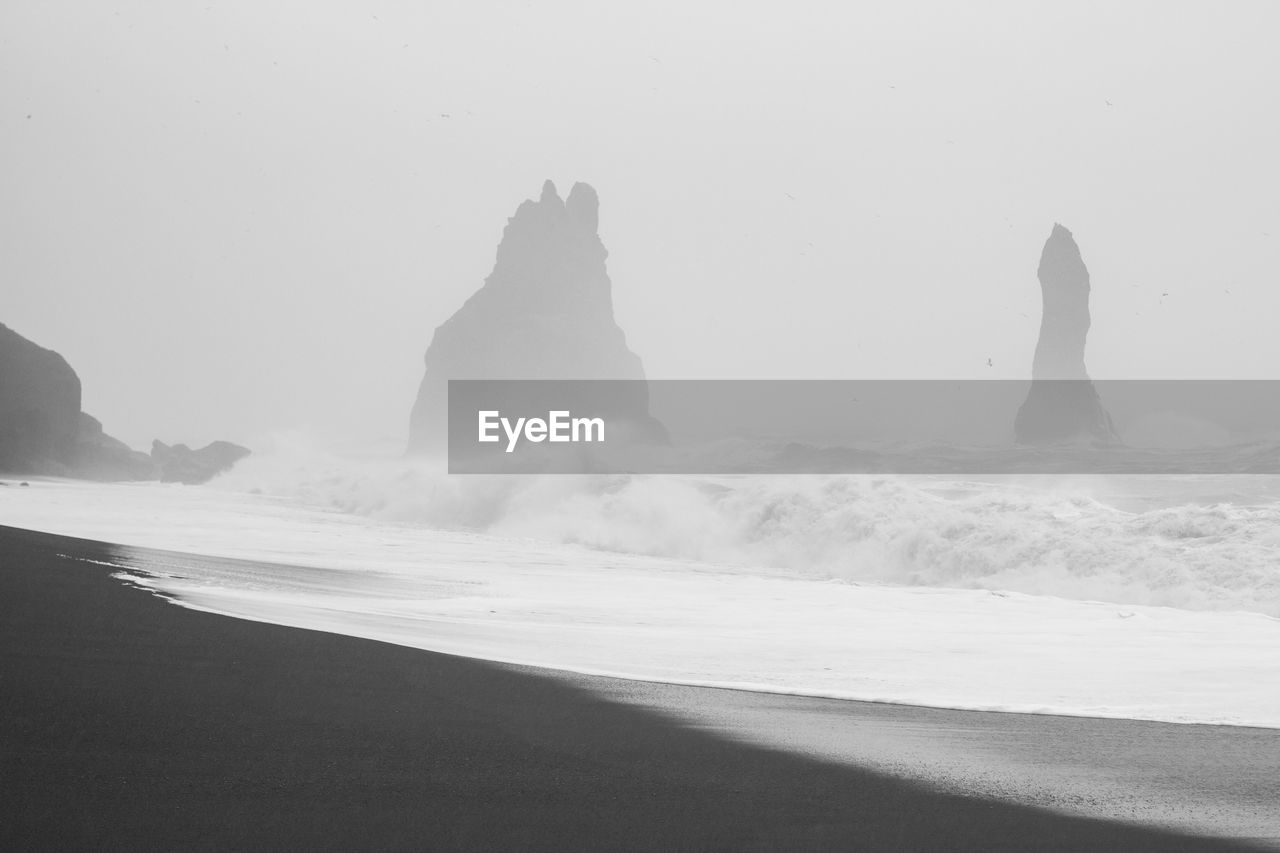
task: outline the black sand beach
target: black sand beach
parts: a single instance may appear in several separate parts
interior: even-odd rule
[[[684,724],[647,701],[610,701],[628,682],[549,676],[534,669],[492,664],[342,636],[252,622],[179,608],[109,577],[112,568],[83,561],[110,559],[106,545],[0,526],[0,850],[549,850],[1198,851],[1250,849],[1243,841],[1200,838],[938,790],[811,754],[765,748]],[[876,733],[877,715],[896,714],[910,726],[925,725],[912,711],[852,702],[816,706],[828,718],[842,707]],[[685,700],[714,705],[740,693],[679,687]],[[955,716],[957,731],[1000,725],[1001,714]],[[1063,736],[1098,725],[1128,741],[1123,723],[1061,722]],[[1203,781],[1207,789],[1232,785],[1219,765]],[[767,702],[812,701],[770,696]]]

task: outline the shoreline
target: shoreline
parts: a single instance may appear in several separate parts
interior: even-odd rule
[[[340,635],[218,615],[172,604],[109,575],[107,544],[0,527],[0,609],[3,638],[5,802],[0,838],[9,849],[285,847],[491,849],[825,849],[842,844],[880,850],[1247,850],[1242,841],[1218,840],[1036,808],[888,773],[895,749],[926,763],[980,717],[1005,734],[1034,719],[1132,738],[1137,729],[1192,729],[1186,725],[930,709],[572,675],[458,657]],[[1206,749],[1274,730],[1207,726]],[[870,729],[885,755],[862,762],[848,733]],[[1210,811],[1237,780],[1196,778]],[[947,744],[922,728],[923,717],[951,720]],[[791,747],[759,742],[751,726],[777,729]]]
[[[948,712],[995,714],[1174,725],[1178,726],[1259,730],[1280,733],[1280,725],[1176,719],[1151,716],[1128,716],[1116,713],[1038,709],[1018,707],[946,704],[867,697],[817,689],[791,688],[765,683],[725,682],[654,676],[626,672],[585,668],[501,657],[492,657],[444,651],[304,624],[294,624],[237,613],[185,600],[180,595],[166,591],[160,583],[150,585],[144,581],[159,577],[148,569],[102,561],[101,566],[113,569],[113,579],[158,597],[175,606],[214,615],[306,630],[312,630],[403,646],[421,651],[564,675],[692,688],[875,705],[885,705]],[[156,549],[127,546],[128,551],[163,553]],[[241,558],[219,557],[215,559],[239,562],[254,562]],[[1247,616],[1261,615],[1246,611]],[[1086,601],[1106,605],[1111,603]]]
[[[1259,612],[1191,609],[1003,590],[849,581],[794,570],[772,570],[578,546],[571,543],[393,523],[281,499],[210,489],[163,489],[54,484],[32,490],[0,489],[0,516],[12,526],[120,544],[112,549],[121,566],[142,570],[141,582],[221,614],[338,633],[469,657],[620,677],[727,687],[774,687],[775,692],[933,707],[1280,728],[1280,666],[1272,650],[1280,647],[1280,621]]]

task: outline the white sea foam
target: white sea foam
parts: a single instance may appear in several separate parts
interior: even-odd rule
[[[297,448],[248,462],[218,483],[218,488],[288,496],[306,504],[378,519],[580,545],[605,550],[794,572],[811,577],[904,585],[1006,590],[1079,599],[1200,609],[1249,610],[1280,616],[1280,477],[1251,475],[1178,477],[1010,477],[988,482],[930,477],[780,475],[743,477],[448,477],[402,460],[356,465]]]
[[[184,561],[122,546],[111,561],[136,580],[194,607],[252,619],[326,630],[481,658],[645,679],[928,705],[1280,727],[1280,619],[1224,608],[1231,594],[1246,602],[1267,586],[1265,554],[1276,550],[1270,504],[1121,510],[1080,492],[1056,496],[1020,485],[844,478],[762,478],[729,481],[638,479],[447,479],[413,470],[377,467],[294,480],[313,502],[345,500],[344,511],[303,506],[296,500],[236,491],[245,481],[213,488],[37,482],[28,489],[0,489],[0,522],[152,548],[274,562]],[[1172,564],[1167,588],[1217,611],[1078,600],[1012,591],[1015,584],[1075,583],[1090,598],[1154,595],[1162,577],[1152,569],[1123,584],[1123,564],[1082,572],[1071,555],[1107,559],[1118,543],[1129,543],[1130,567],[1141,564],[1143,542]],[[1102,543],[1071,542],[1073,526],[1108,535]],[[1237,572],[1228,558],[1250,551],[1250,573]],[[1036,571],[1018,571],[1018,559],[1039,559]],[[975,561],[1003,555],[996,572]],[[871,543],[850,560],[848,543]],[[265,484],[263,468],[242,473]],[[1150,496],[1128,494],[1129,502],[1152,503]],[[1222,565],[1203,558],[1216,547]],[[414,500],[393,499],[397,488]]]

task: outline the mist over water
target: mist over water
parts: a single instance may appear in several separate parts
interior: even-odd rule
[[[754,572],[781,572],[854,583],[1003,590],[1076,599],[1209,610],[1241,610],[1280,615],[1280,477],[1259,475],[969,478],[861,475],[661,476],[447,476],[432,462],[330,455],[296,437],[269,453],[259,454],[210,486],[224,490],[260,492],[386,522],[582,546],[605,551],[697,561]]]

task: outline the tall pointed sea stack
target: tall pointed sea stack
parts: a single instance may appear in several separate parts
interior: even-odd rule
[[[446,434],[447,380],[452,379],[645,379],[640,359],[627,347],[624,333],[614,320],[611,286],[605,263],[608,254],[598,235],[598,197],[593,187],[577,182],[564,201],[548,179],[538,200],[523,201],[505,228],[493,270],[484,283],[435,333],[425,355],[425,373],[411,414],[409,452],[442,451]],[[638,421],[647,421],[647,390],[638,385],[628,406]]]
[[[1084,360],[1085,343],[1091,322],[1089,310],[1090,279],[1078,247],[1070,232],[1060,224],[1055,224],[1043,250],[1038,270],[1043,300],[1042,324],[1033,362],[1032,387],[1015,420],[1015,438],[1020,443],[1043,443],[1087,439],[1104,442],[1116,441],[1114,428],[1086,371]]]

